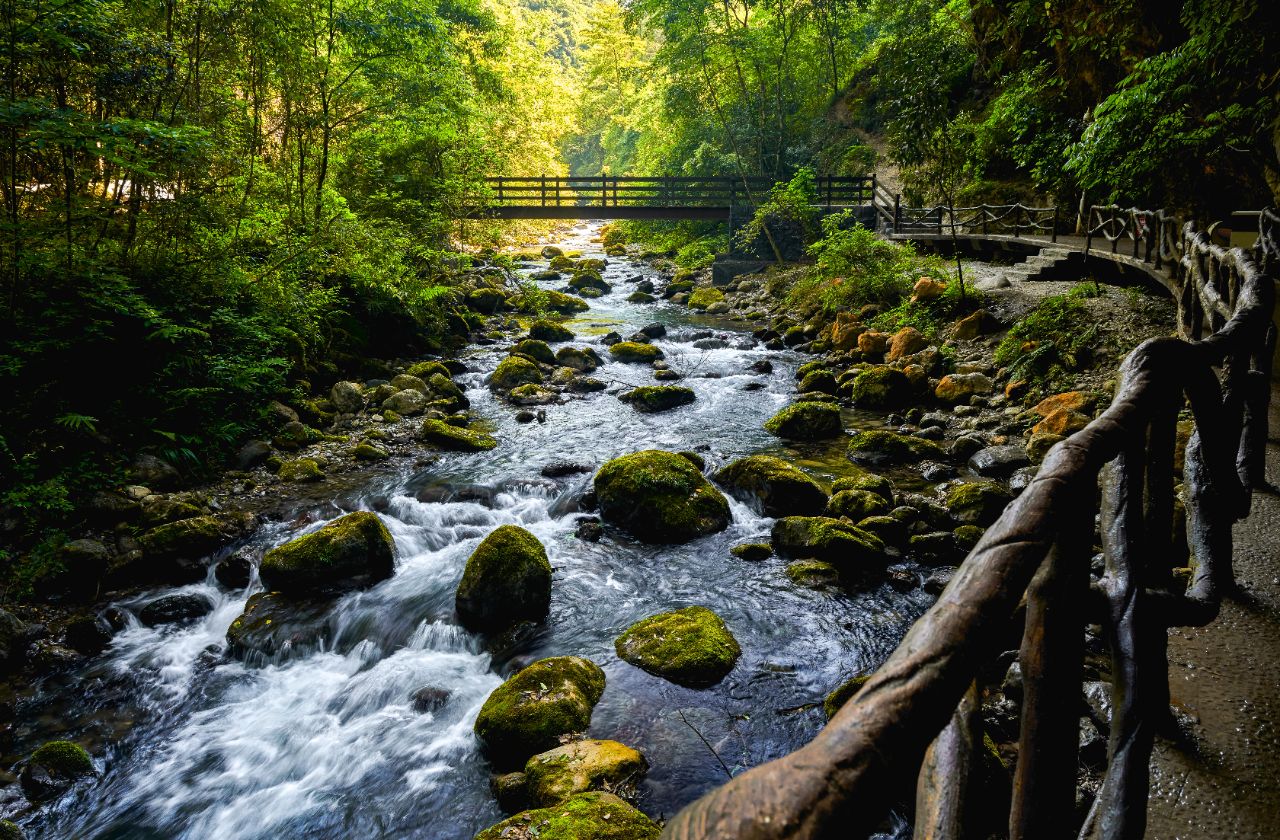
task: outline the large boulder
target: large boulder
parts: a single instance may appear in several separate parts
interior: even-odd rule
[[[912,400],[913,390],[909,378],[900,370],[886,366],[873,366],[865,369],[855,377],[849,387],[849,396],[857,407],[872,409],[894,409],[903,407]]]
[[[827,513],[833,517],[845,517],[855,523],[867,518],[887,514],[891,507],[890,501],[879,494],[865,489],[854,489],[838,490],[830,499],[827,506]]]
[[[949,403],[958,403],[967,402],[971,396],[981,396],[991,394],[994,389],[994,382],[988,377],[980,372],[950,374],[942,378],[935,390],[935,396],[941,401]]]
[[[927,439],[880,430],[869,430],[856,433],[850,440],[846,453],[850,460],[857,464],[874,466],[916,462],[926,459],[941,459],[945,457],[945,451],[935,442]]]
[[[462,624],[470,630],[492,632],[504,630],[521,621],[539,621],[545,618],[550,608],[552,571],[544,547],[536,537],[525,529],[512,525],[503,525],[491,532],[470,555],[455,597],[456,608]]]
[[[428,400],[422,390],[411,388],[406,388],[395,393],[385,399],[381,404],[382,411],[391,411],[405,417],[421,414],[427,406]]]
[[[332,386],[330,393],[330,401],[339,413],[355,413],[363,409],[364,405],[363,389],[358,383],[350,381],[339,381]]]
[[[153,528],[140,536],[139,541],[147,556],[164,558],[185,557],[192,558],[204,556],[215,551],[242,536],[254,523],[254,518],[247,514],[225,513],[183,519]]]
[[[691,293],[687,301],[687,306],[692,309],[705,310],[712,305],[723,302],[725,299],[723,292],[713,287],[703,287],[695,290]]]
[[[757,502],[764,515],[773,517],[821,513],[827,502],[827,495],[813,479],[789,463],[776,457],[764,455],[754,455],[736,460],[720,470],[712,478],[741,500]]]
[[[579,372],[592,372],[604,362],[592,348],[584,348],[562,347],[555,353],[556,364],[563,367],[567,367]]]
[[[439,448],[454,451],[469,452],[486,451],[495,448],[497,444],[496,440],[488,434],[454,426],[436,418],[424,421],[420,431],[421,438]]]
[[[679,543],[720,531],[728,526],[730,514],[727,500],[688,459],[678,454],[657,450],[646,450],[608,461],[596,474],[594,484],[601,513],[604,518],[622,527],[642,541],[653,543]]]
[[[916,329],[908,326],[893,335],[889,342],[885,358],[886,362],[894,362],[925,349],[929,343],[926,337]]]
[[[620,400],[629,404],[638,411],[645,413],[655,413],[665,411],[694,402],[696,397],[695,393],[692,389],[681,386],[640,386],[619,396]]]
[[[660,348],[650,344],[628,341],[622,341],[609,346],[609,352],[615,361],[626,363],[649,363],[662,359],[664,355]]]
[[[394,544],[388,529],[374,513],[361,511],[352,513],[333,521],[316,531],[294,539],[267,552],[261,561],[259,572],[263,583],[268,589],[289,593],[307,593],[334,586],[347,586],[364,582],[373,582],[390,577],[394,568]]]
[[[780,518],[773,527],[771,537],[774,548],[782,557],[820,560],[834,564],[843,574],[859,575],[882,571],[888,561],[883,542],[876,536],[840,520],[827,517],[808,517],[795,516]]]
[[[529,338],[547,342],[564,342],[573,340],[574,336],[573,332],[566,327],[555,322],[543,319],[539,319],[530,326],[529,333]]]
[[[537,837],[541,840],[651,840],[658,840],[660,828],[641,812],[613,794],[593,791],[576,795],[552,807],[522,812],[480,832],[473,840],[518,840]]]
[[[540,384],[544,381],[542,374],[535,363],[518,356],[509,356],[501,361],[489,379],[489,386],[492,390],[505,392],[524,384]]]
[[[591,661],[581,657],[567,656],[538,660],[517,673],[492,692],[483,705],[475,721],[474,730],[486,755],[496,768],[501,770],[518,769],[533,755],[544,752],[560,745],[561,736],[585,731],[590,724],[591,714],[605,687],[605,673]]]
[[[719,616],[706,607],[692,606],[680,610],[656,615],[632,624],[615,642],[615,648],[620,658],[650,673],[688,687],[706,687],[719,682],[733,667],[741,653],[740,646]]]
[[[519,341],[511,350],[511,354],[527,356],[537,362],[548,364],[554,364],[556,360],[555,354],[545,341],[530,338]]]
[[[241,615],[232,622],[227,631],[228,650],[233,656],[258,663],[275,661],[287,655],[304,655],[319,647],[328,630],[328,617],[333,605],[326,599],[294,598],[279,592],[259,592],[250,596]]]
[[[989,446],[976,452],[969,459],[969,466],[981,476],[1006,478],[1019,468],[1029,465],[1030,460],[1025,447],[1016,445]]]
[[[583,740],[572,742],[532,757],[525,766],[526,796],[534,806],[545,807],[557,804],[576,794],[592,790],[608,790],[632,789],[648,769],[647,761],[639,751],[618,742],[609,740]]]
[[[994,523],[1004,509],[1013,500],[1011,494],[993,482],[968,482],[955,485],[946,494],[945,505],[952,518],[959,523],[985,527]]]
[[[775,436],[790,440],[811,441],[838,437],[842,432],[842,427],[839,407],[829,403],[810,401],[804,401],[785,407],[764,423],[764,428]]]
[[[31,802],[44,801],[60,794],[81,778],[96,774],[90,757],[83,747],[69,741],[57,740],[45,743],[32,754],[20,772],[19,779],[23,792]]]

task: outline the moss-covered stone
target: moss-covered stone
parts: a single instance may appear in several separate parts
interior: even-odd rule
[[[26,840],[26,834],[17,824],[9,820],[0,820],[0,840]]]
[[[648,817],[616,796],[602,792],[588,792],[574,796],[562,803],[552,807],[522,812],[477,834],[475,840],[557,840],[657,840],[661,830]]]
[[[502,392],[506,392],[522,384],[542,384],[543,376],[537,365],[527,359],[517,356],[509,356],[501,361],[490,378],[489,383],[491,390]]]
[[[521,670],[492,692],[482,707],[474,725],[474,731],[491,762],[500,769],[517,769],[524,765],[529,757],[558,746],[562,735],[585,731],[590,723],[591,714],[605,687],[605,674],[597,665],[581,657],[570,656],[541,659]]]
[[[278,472],[278,476],[285,481],[293,483],[309,483],[323,480],[324,474],[316,460],[308,458],[299,458],[282,463]]]
[[[147,556],[164,557],[198,557],[211,553],[242,535],[246,525],[244,518],[226,514],[215,514],[184,519],[156,527],[142,534],[138,540]]]
[[[639,539],[653,543],[679,543],[722,530],[729,524],[730,516],[727,499],[688,460],[677,454],[658,450],[646,450],[608,461],[595,475],[594,485],[603,518],[624,528]]]
[[[369,461],[373,462],[385,460],[390,457],[390,453],[384,448],[378,446],[368,441],[360,441],[352,450],[352,455],[356,460]]]
[[[510,353],[523,355],[543,364],[554,364],[556,360],[555,354],[545,341],[534,339],[525,339],[520,341],[511,349]]]
[[[588,292],[597,292],[603,294],[612,291],[612,286],[604,280],[599,272],[591,270],[578,270],[568,282],[569,287],[581,295],[586,296]]]
[[[835,377],[830,370],[818,369],[810,372],[803,377],[797,386],[797,390],[801,393],[822,393],[834,395],[837,393],[837,385]]]
[[[855,523],[868,517],[887,514],[891,506],[884,497],[866,490],[855,489],[837,491],[830,499],[827,506],[827,513],[834,517],[846,517]]]
[[[906,405],[912,400],[913,392],[909,379],[901,370],[887,366],[872,366],[865,369],[855,377],[849,387],[849,395],[855,405],[861,408],[878,409],[897,409]]]
[[[705,310],[710,306],[717,303],[723,302],[725,298],[724,294],[718,289],[711,287],[704,287],[693,290],[688,299],[687,304],[689,308],[700,310]]]
[[[827,502],[827,495],[814,480],[789,463],[773,456],[755,455],[736,460],[717,472],[712,478],[737,498],[758,503],[763,514],[770,517],[816,514],[823,510]]]
[[[632,624],[615,642],[615,648],[620,658],[648,672],[685,686],[704,687],[717,683],[731,670],[742,652],[738,643],[719,616],[705,607],[693,606],[675,611],[656,615]]]
[[[559,401],[559,396],[556,391],[542,385],[530,383],[513,387],[507,396],[512,403],[523,406],[544,405],[551,404]]]
[[[976,525],[968,524],[964,524],[954,529],[953,533],[957,545],[959,549],[967,553],[974,548],[985,532],[983,528]]]
[[[552,572],[544,547],[532,533],[515,525],[503,525],[491,532],[470,555],[455,597],[456,608],[462,624],[470,630],[489,632],[502,631],[521,621],[539,621],[545,618],[550,608]]]
[[[438,419],[429,419],[423,422],[419,436],[425,441],[439,448],[454,451],[471,452],[492,450],[498,443],[491,435],[480,432],[457,427]]]
[[[937,443],[925,439],[882,430],[869,430],[856,433],[850,440],[846,454],[853,463],[876,466],[915,462],[926,459],[945,459],[945,451]]]
[[[811,401],[804,401],[785,407],[764,423],[764,428],[776,436],[789,440],[810,441],[838,437],[842,432],[842,428],[839,408],[833,404]]]
[[[259,572],[265,586],[269,589],[290,593],[305,593],[335,585],[347,585],[361,581],[376,581],[391,576],[394,566],[394,544],[390,533],[375,513],[362,511],[348,514],[311,533],[297,538],[267,552],[261,562]]]
[[[592,348],[583,348],[563,347],[558,350],[555,356],[556,364],[580,372],[593,372],[603,361]]]
[[[856,528],[874,535],[887,545],[900,547],[904,544],[907,534],[906,526],[895,517],[887,515],[876,515],[867,517],[856,521]]]
[[[842,683],[828,694],[824,700],[823,707],[826,716],[829,720],[854,696],[860,691],[862,687],[869,679],[870,674],[856,676]]]
[[[45,743],[33,753],[21,770],[19,780],[24,793],[29,799],[36,802],[48,799],[61,793],[78,779],[95,773],[90,756],[85,749],[72,741],[56,740]]]
[[[434,360],[429,360],[416,363],[408,368],[405,373],[425,381],[430,379],[433,375],[438,374],[448,377],[450,376],[449,368],[442,362]]]
[[[769,558],[774,553],[771,545],[767,543],[745,543],[731,547],[730,552],[733,556],[743,560],[755,562],[761,561]]]
[[[781,556],[802,559],[817,559],[832,563],[844,574],[855,577],[883,570],[888,560],[883,542],[877,537],[843,521],[827,517],[809,517],[794,516],[778,519],[772,530],[772,545]]]
[[[442,374],[436,373],[430,376],[427,383],[432,395],[436,397],[435,407],[448,411],[455,411],[469,407],[470,402],[461,388],[448,377]]]
[[[529,330],[529,338],[545,342],[564,342],[573,340],[574,336],[573,332],[566,327],[558,323],[544,319],[540,319],[533,322]]]
[[[474,289],[468,296],[467,303],[472,310],[486,314],[491,314],[507,308],[507,296],[500,290],[489,288]]]
[[[629,303],[651,303],[655,301],[655,297],[651,294],[637,290],[629,294],[626,299]]]
[[[692,389],[681,386],[640,386],[619,396],[620,400],[629,404],[638,411],[645,413],[654,413],[666,411],[695,401],[696,395]]]
[[[838,584],[840,576],[839,571],[833,564],[818,560],[799,560],[791,562],[786,568],[785,572],[790,580],[800,586],[813,589],[823,589]]]
[[[993,523],[1012,500],[1012,495],[994,482],[970,482],[956,485],[946,493],[945,505],[948,511],[957,522],[985,527]]]
[[[893,486],[889,479],[872,473],[863,471],[855,475],[841,477],[832,483],[832,494],[847,490],[863,490],[874,493],[888,501],[893,501]]]
[[[576,296],[548,290],[541,293],[542,297],[542,302],[546,309],[563,314],[573,314],[588,310],[589,306],[586,301]]]
[[[327,626],[325,619],[331,611],[331,602],[322,598],[296,598],[277,592],[257,592],[249,598],[242,613],[229,625],[226,636],[230,653],[238,658],[268,661],[285,652],[302,653],[319,646]]]
[[[648,763],[639,751],[615,741],[605,740],[582,740],[572,742],[532,757],[525,766],[526,790],[531,804],[537,807],[546,807],[562,802],[575,794],[608,788],[611,792],[632,789],[648,770]]]
[[[610,346],[609,351],[614,360],[625,363],[649,363],[662,359],[664,355],[660,348],[650,344],[628,341],[622,341]]]

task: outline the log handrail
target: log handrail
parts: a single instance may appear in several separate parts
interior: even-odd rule
[[[734,177],[608,176],[493,176],[485,179],[486,195],[479,197],[479,203],[489,208],[514,207],[533,205],[549,207],[726,207],[745,202],[748,196],[765,197],[777,181],[768,177],[746,178],[745,191],[743,179]],[[815,179],[816,187],[815,205],[828,208],[870,205],[876,194],[876,180],[873,176],[819,176]]]
[[[810,743],[784,757],[749,770],[686,807],[665,825],[667,840],[771,840],[862,836],[874,829],[905,782],[919,778],[923,798],[941,760],[949,767],[967,766],[953,752],[973,740],[962,735],[970,686],[1001,654],[1021,600],[1028,600],[1021,655],[1024,675],[1022,730],[1010,821],[1011,838],[1074,837],[1075,753],[1079,712],[1080,642],[1086,623],[1102,622],[1111,648],[1113,705],[1107,775],[1080,836],[1110,840],[1137,840],[1144,833],[1153,730],[1168,713],[1166,630],[1170,626],[1207,624],[1216,617],[1221,597],[1233,586],[1231,525],[1248,514],[1252,488],[1262,481],[1275,333],[1272,323],[1276,280],[1280,273],[1280,215],[1273,208],[1263,212],[1259,241],[1250,251],[1217,247],[1191,224],[1181,226],[1173,278],[1181,337],[1143,341],[1122,363],[1116,396],[1102,415],[1050,450],[1036,476],[985,533],[936,602],[911,628],[892,655]],[[1190,584],[1180,588],[1171,574],[1175,427],[1180,409],[1189,404],[1196,425],[1185,449],[1184,488],[1188,544],[1198,563]],[[1106,572],[1088,589],[1094,509],[1099,510]],[[928,808],[930,837],[959,837],[964,827],[934,820],[959,809]]]

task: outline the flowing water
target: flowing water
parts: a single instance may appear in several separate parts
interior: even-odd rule
[[[378,510],[396,540],[396,575],[374,587],[342,597],[315,623],[324,643],[272,663],[249,665],[225,656],[225,631],[257,586],[231,592],[213,580],[183,588],[215,599],[215,610],[195,624],[147,629],[134,620],[93,667],[45,686],[45,706],[34,700],[25,730],[33,738],[61,692],[58,713],[96,744],[103,777],[22,820],[33,836],[103,838],[413,837],[466,838],[502,818],[470,728],[486,696],[518,665],[543,656],[574,654],[594,659],[607,673],[607,688],[594,713],[589,735],[622,741],[643,751],[652,769],[641,786],[639,806],[656,819],[671,814],[731,774],[789,752],[811,739],[824,722],[820,699],[838,683],[881,662],[928,603],[922,592],[900,593],[885,585],[854,595],[804,590],[788,581],[779,558],[750,564],[729,555],[731,545],[766,538],[772,522],[735,500],[729,530],[679,546],[645,546],[610,528],[597,544],[575,538],[576,498],[589,487],[590,473],[552,480],[539,475],[551,461],[597,467],[610,457],[646,448],[701,451],[710,470],[736,457],[763,451],[783,453],[821,477],[840,473],[831,447],[787,448],[763,431],[761,423],[790,400],[800,353],[766,351],[742,329],[667,303],[629,304],[625,298],[652,268],[612,257],[604,274],[615,288],[569,324],[580,346],[613,329],[625,336],[656,320],[670,332],[655,342],[698,395],[695,403],[662,414],[640,414],[615,398],[622,386],[546,408],[546,421],[523,424],[483,386],[504,351],[476,347],[463,359],[473,372],[456,377],[501,445],[488,453],[445,455],[421,472],[388,472],[350,497],[312,509],[310,525],[266,525],[252,543],[263,550],[355,507]],[[506,522],[526,527],[544,543],[555,571],[551,614],[539,631],[499,650],[455,624],[452,596],[469,553],[489,531]],[[705,691],[682,688],[618,660],[612,640],[636,619],[693,604],[708,605],[722,616],[743,647],[742,659],[723,682]],[[614,383],[652,384],[648,367],[609,363],[593,375]],[[580,225],[559,245],[598,257],[597,225]],[[415,712],[410,695],[423,686],[447,689],[449,701],[435,712]],[[694,330],[714,330],[726,346],[703,351],[692,347]],[[771,375],[751,374],[749,364],[768,357],[775,366]],[[160,591],[121,604],[135,609]]]

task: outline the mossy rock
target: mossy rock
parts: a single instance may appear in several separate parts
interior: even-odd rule
[[[845,681],[827,695],[824,700],[823,707],[828,721],[854,696],[860,691],[862,687],[869,679],[870,674],[856,676]]]
[[[467,303],[470,308],[478,312],[486,314],[492,314],[507,308],[508,303],[507,296],[499,290],[490,288],[475,289],[468,295]]]
[[[838,437],[842,432],[842,427],[839,408],[833,404],[811,401],[804,401],[785,407],[764,423],[764,428],[775,436],[790,440],[811,441]]]
[[[713,477],[716,482],[729,490],[732,495],[745,501],[758,503],[763,514],[772,517],[815,514],[822,512],[827,503],[827,495],[813,479],[789,463],[779,458],[765,455],[753,455],[736,460],[717,472]]]
[[[200,557],[215,551],[243,534],[244,524],[233,516],[215,514],[184,519],[156,527],[142,534],[139,541],[145,553],[154,557]]]
[[[861,472],[857,475],[841,477],[832,483],[832,494],[847,490],[863,490],[874,493],[887,501],[893,501],[893,486],[889,479],[869,472]]]
[[[662,350],[654,345],[637,342],[625,341],[613,344],[609,348],[610,355],[617,361],[625,363],[651,363],[664,357]]]
[[[627,296],[626,301],[630,303],[652,303],[657,299],[651,294],[638,290],[631,293]]]
[[[408,368],[405,373],[425,381],[430,379],[434,374],[439,374],[449,378],[450,374],[449,368],[442,362],[433,360],[429,360],[416,363]]]
[[[839,570],[830,563],[818,560],[799,560],[789,563],[784,572],[792,582],[800,586],[813,589],[823,589],[837,585],[840,578]]]
[[[470,555],[455,596],[455,605],[462,624],[473,631],[496,632],[504,630],[521,621],[541,621],[548,614],[551,596],[552,570],[544,547],[532,533],[515,525],[503,525],[491,532]]]
[[[589,840],[658,840],[660,828],[642,813],[613,794],[602,792],[588,792],[576,795],[553,807],[522,812],[477,834],[474,840]]]
[[[1013,498],[1011,494],[993,482],[969,482],[956,485],[946,492],[945,505],[947,510],[958,523],[986,527],[993,524]]]
[[[865,369],[854,378],[849,388],[849,394],[854,404],[861,408],[878,409],[895,409],[903,407],[911,401],[913,394],[913,389],[906,375],[898,369],[886,366],[874,366]]]
[[[810,372],[803,377],[796,389],[801,393],[823,393],[833,395],[837,394],[837,384],[834,376],[829,370],[819,369]]]
[[[725,301],[725,295],[718,289],[711,287],[704,287],[692,291],[687,302],[687,306],[692,309],[703,310],[714,304]]]
[[[970,524],[965,524],[957,527],[953,532],[957,546],[961,551],[968,552],[974,548],[985,532],[984,528]]]
[[[535,807],[545,807],[557,804],[576,794],[594,790],[606,789],[610,791],[633,790],[648,769],[647,761],[639,751],[618,742],[609,740],[583,740],[572,742],[532,757],[525,766],[526,788],[528,799]]]
[[[730,519],[729,503],[690,461],[678,454],[657,450],[646,450],[608,461],[595,475],[594,484],[601,513],[604,518],[622,527],[642,541],[653,543],[680,543],[723,530],[728,526]]]
[[[597,369],[603,362],[595,350],[588,348],[563,347],[556,352],[555,359],[556,364],[580,372],[591,372]]]
[[[747,561],[756,562],[765,560],[772,556],[773,552],[772,546],[767,543],[746,543],[733,546],[729,552],[735,557]]]
[[[772,529],[772,543],[776,552],[785,557],[822,560],[833,564],[844,574],[856,576],[882,571],[888,560],[883,542],[876,536],[840,520],[827,517],[792,516],[779,519]]]
[[[578,297],[560,292],[548,290],[543,292],[545,309],[563,314],[574,314],[588,310],[589,306],[586,301]]]
[[[944,459],[946,454],[944,449],[933,441],[882,430],[869,430],[859,432],[852,436],[847,448],[847,456],[853,463],[874,466],[881,466],[905,463],[912,463],[927,459]]]
[[[501,770],[520,769],[531,756],[559,746],[561,736],[585,731],[590,724],[591,714],[605,687],[605,673],[591,661],[581,657],[567,656],[538,660],[517,673],[492,692],[483,705],[475,722],[474,730],[486,755]]]
[[[357,460],[374,462],[379,461],[386,460],[390,457],[390,453],[385,449],[375,445],[367,441],[361,441],[352,450],[352,456]]]
[[[574,336],[573,332],[566,327],[558,323],[543,319],[538,319],[530,326],[528,338],[545,342],[564,342],[573,340]]]
[[[517,356],[508,356],[501,361],[489,379],[489,389],[500,392],[507,392],[514,388],[524,384],[540,384],[544,381],[542,374],[535,363],[527,359]]]
[[[680,610],[656,615],[632,624],[615,642],[615,648],[620,658],[648,672],[684,686],[699,688],[713,685],[721,680],[733,667],[741,653],[740,646],[719,616],[711,610],[700,606],[692,606]]]
[[[523,406],[544,405],[555,403],[559,401],[559,396],[556,391],[542,385],[529,383],[515,387],[507,395],[509,400],[514,404]]]
[[[322,598],[296,598],[277,592],[257,592],[249,598],[242,613],[229,626],[226,634],[229,652],[237,658],[268,662],[287,651],[296,655],[303,654],[312,649],[318,649],[327,630],[327,620],[332,608],[330,600]]]
[[[575,266],[575,261],[571,258],[562,254],[555,254],[551,256],[549,265],[550,269],[557,271],[565,271],[572,270]]]
[[[510,351],[513,355],[517,354],[527,356],[537,362],[550,365],[555,363],[556,359],[555,354],[545,341],[534,339],[525,339],[518,342]]]
[[[455,410],[464,409],[470,407],[470,402],[461,388],[450,378],[442,374],[437,373],[430,376],[427,383],[431,391],[438,399],[435,404],[440,407],[440,400],[448,401],[445,410]]]
[[[438,419],[429,419],[423,422],[419,436],[425,441],[439,448],[452,451],[471,452],[493,450],[498,442],[488,434],[457,427]]]
[[[316,531],[297,538],[267,552],[262,559],[259,570],[262,581],[268,589],[289,593],[307,593],[335,585],[347,585],[363,581],[373,582],[390,577],[394,569],[394,543],[388,530],[375,513],[362,511],[349,514],[333,521]]]
[[[607,293],[612,291],[612,286],[603,279],[599,272],[589,270],[578,270],[568,282],[569,287],[584,296],[589,292]]]
[[[74,742],[63,740],[56,740],[45,743],[33,753],[21,770],[19,780],[23,791],[29,800],[37,802],[49,799],[63,792],[78,779],[95,774],[91,758],[85,749]]]
[[[19,825],[9,820],[0,820],[0,840],[26,840],[26,835]]]
[[[630,405],[638,411],[645,413],[655,413],[665,411],[695,402],[696,396],[693,390],[682,386],[640,386],[619,396],[620,400]]]
[[[866,490],[856,489],[840,490],[832,496],[827,506],[827,514],[834,517],[846,517],[855,523],[869,517],[887,514],[891,506],[884,497]]]

